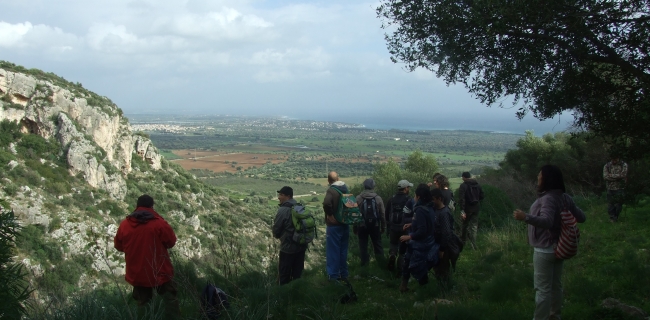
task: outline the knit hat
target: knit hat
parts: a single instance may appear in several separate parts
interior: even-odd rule
[[[375,183],[373,179],[369,178],[363,182],[363,185],[366,190],[370,190],[375,188]]]

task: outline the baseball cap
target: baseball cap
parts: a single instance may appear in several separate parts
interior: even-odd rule
[[[284,186],[279,190],[277,192],[285,195],[293,197],[293,190],[292,188],[288,186]]]
[[[403,189],[409,187],[413,187],[413,184],[406,180],[400,180],[398,183],[398,188]]]

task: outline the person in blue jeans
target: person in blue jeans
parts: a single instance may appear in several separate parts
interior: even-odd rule
[[[348,225],[338,222],[333,215],[339,209],[340,195],[334,188],[338,189],[343,194],[350,193],[345,183],[339,180],[337,172],[330,172],[328,175],[328,181],[329,187],[326,193],[323,203],[323,208],[325,213],[326,233],[326,272],[330,280],[347,280],[349,275],[348,270],[347,257],[350,231]]]

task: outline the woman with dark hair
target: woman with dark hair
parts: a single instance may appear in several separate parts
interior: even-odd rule
[[[561,278],[564,259],[556,259],[554,251],[560,236],[561,228],[561,220],[560,213],[566,208],[571,212],[578,222],[583,223],[586,219],[585,215],[581,209],[577,207],[572,198],[565,193],[566,191],[561,170],[556,165],[546,165],[541,168],[537,178],[537,186],[538,198],[532,205],[528,214],[518,209],[512,213],[516,220],[525,221],[528,225],[528,243],[534,247],[533,263],[534,271],[534,286],[536,293],[534,319],[560,319],[562,300],[562,287]]]
[[[437,189],[438,189],[442,192],[443,200],[445,206],[449,207],[450,211],[454,211],[453,203],[452,202],[453,200],[453,194],[451,190],[449,188],[449,181],[447,177],[441,174],[435,178],[434,183]],[[449,203],[452,203],[452,205],[451,207]]]
[[[400,242],[409,242],[402,269],[402,281],[399,288],[401,292],[409,291],[407,285],[411,275],[418,280],[421,285],[428,284],[428,270],[438,262],[438,246],[435,241],[434,232],[434,215],[432,197],[431,193],[427,184],[419,184],[415,192],[415,203],[413,219],[411,223],[404,226],[404,230],[409,230],[408,235],[404,235],[400,237]]]

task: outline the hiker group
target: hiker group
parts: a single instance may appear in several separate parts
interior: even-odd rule
[[[404,179],[396,183],[395,192],[386,203],[375,191],[375,181],[367,178],[363,183],[363,191],[357,196],[352,195],[348,187],[334,171],[328,174],[328,187],[323,201],[326,229],[326,274],[329,280],[345,285],[351,291],[340,300],[344,303],[356,300],[356,296],[349,281],[348,256],[350,228],[358,238],[360,263],[363,267],[370,263],[369,244],[377,261],[385,263],[388,270],[396,272],[401,280],[399,291],[408,292],[409,279],[413,278],[421,285],[427,285],[431,270],[441,287],[449,285],[450,276],[464,247],[477,248],[476,237],[481,202],[484,198],[483,189],[469,172],[463,172],[457,200],[449,188],[449,181],[444,175],[434,174],[432,183],[416,185]],[[585,214],[566,193],[562,172],[557,166],[547,165],[540,169],[537,179],[537,199],[532,205],[528,213],[518,209],[513,212],[513,218],[528,223],[528,242],[533,248],[534,285],[536,293],[534,319],[560,319],[562,303],[562,277],[563,262],[576,254],[579,235],[577,224],[586,221]],[[154,209],[154,199],[146,194],[137,199],[136,209],[121,222],[113,243],[117,250],[125,253],[126,267],[125,280],[133,286],[133,297],[141,308],[150,303],[154,290],[165,298],[168,318],[180,317],[176,286],[172,283],[173,269],[168,252],[176,243],[176,237],[171,227]],[[272,235],[280,241],[279,266],[279,284],[284,285],[302,276],[308,245],[318,236],[316,219],[305,206],[295,200],[292,187],[284,186],[278,192],[279,207],[272,226]],[[612,222],[617,222],[621,211],[628,166],[616,156],[612,160],[603,167],[603,176],[607,186],[608,212]],[[202,294],[203,308],[208,318],[216,318],[228,304],[225,292],[209,283]],[[461,232],[459,237],[454,230],[454,214],[456,207],[460,209]],[[385,233],[389,241],[388,259],[384,258],[382,237]]]
[[[349,285],[348,257],[350,230],[358,237],[360,265],[365,267],[370,261],[370,249],[374,254],[375,259],[397,274],[402,280],[400,291],[407,291],[409,279],[413,277],[422,285],[428,283],[430,269],[434,272],[436,279],[443,285],[448,284],[450,276],[465,242],[469,242],[472,248],[476,248],[476,235],[480,202],[484,196],[482,188],[468,172],[462,174],[464,181],[459,190],[460,199],[456,202],[449,186],[449,181],[444,175],[434,174],[432,183],[418,185],[412,198],[411,193],[414,184],[406,180],[398,181],[395,194],[386,202],[375,191],[374,179],[366,179],[363,183],[364,190],[356,196],[352,195],[348,187],[334,171],[328,175],[328,187],[323,201],[326,229],[326,272],[328,279]],[[281,285],[301,277],[304,266],[305,252],[316,232],[314,217],[309,214],[299,214],[305,207],[293,200],[293,188],[286,186],[278,190],[279,208],[273,223],[273,235],[280,240],[279,281]],[[454,232],[454,210],[457,205],[461,208],[459,217],[462,221],[461,238]],[[294,239],[299,228],[308,234],[307,241],[299,242]],[[382,235],[388,236],[390,246],[386,260],[382,243]]]

